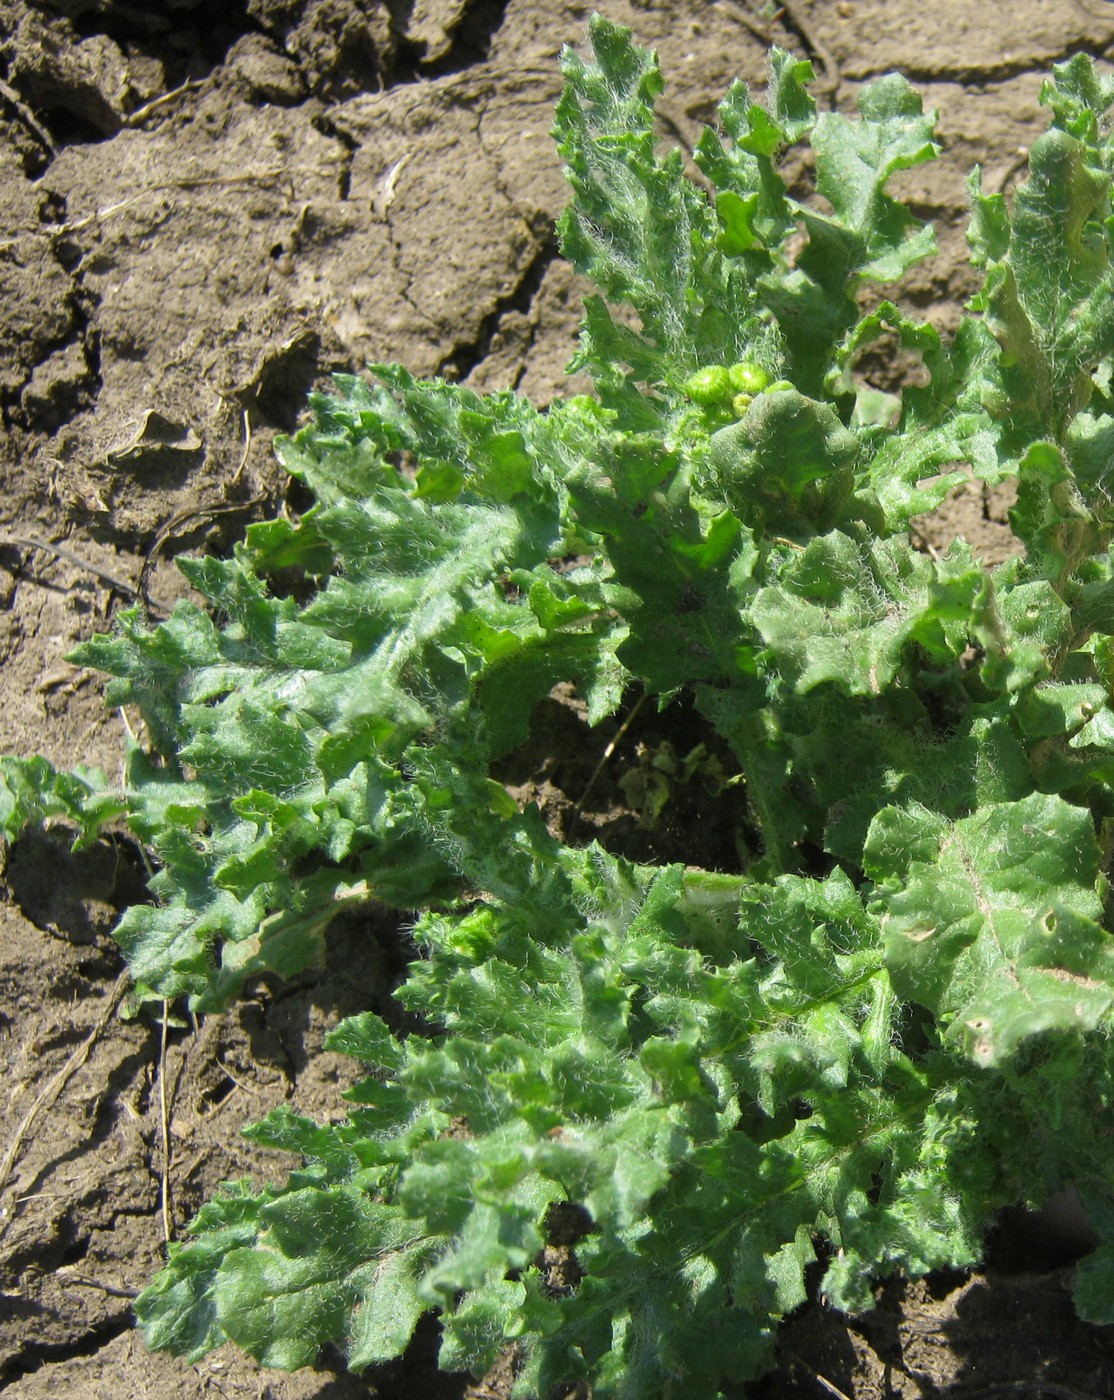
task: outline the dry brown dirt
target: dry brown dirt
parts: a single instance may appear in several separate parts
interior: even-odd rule
[[[0,750],[119,769],[125,722],[104,707],[100,681],[66,663],[65,654],[143,590],[156,616],[185,589],[171,562],[182,551],[227,548],[246,524],[281,506],[285,484],[270,455],[273,436],[296,425],[308,390],[366,362],[388,358],[487,388],[514,386],[543,402],[558,393],[575,337],[581,288],[558,257],[551,226],[565,195],[549,133],[561,44],[579,41],[591,6],[566,0],[237,0],[0,0]],[[261,987],[227,1018],[121,1019],[122,964],[109,933],[119,910],[144,891],[141,854],[121,840],[74,857],[59,838],[32,836],[6,854],[0,912],[0,1376],[13,1400],[250,1397],[295,1400],[461,1398],[469,1382],[435,1372],[432,1326],[398,1365],[355,1379],[333,1357],[294,1377],[265,1371],[228,1349],[196,1366],[146,1352],[131,1323],[130,1300],[160,1263],[165,1223],[175,1232],[222,1179],[284,1169],[239,1138],[238,1127],[281,1101],[328,1118],[353,1070],[320,1046],[340,1016],[385,1003],[406,951],[390,921],[370,917],[334,931],[328,966],[289,985]],[[1008,188],[1043,121],[1037,99],[1043,73],[1078,50],[1114,57],[1114,4],[1095,0],[795,0],[776,9],[757,0],[601,0],[600,7],[660,50],[668,81],[662,133],[689,146],[732,76],[758,82],[770,39],[814,59],[823,101],[849,108],[859,83],[897,67],[941,110],[942,159],[905,177],[905,192],[938,227],[941,252],[906,287],[907,300],[946,328],[973,284],[964,259],[964,176],[976,160],[990,189]],[[809,1308],[785,1326],[780,1369],[757,1389],[764,1397],[1103,1396],[1114,1394],[1114,1351],[1109,1333],[1074,1321],[1055,1242],[1019,1221],[1006,1224],[986,1275],[882,1286],[877,1313],[851,1324]],[[1010,547],[1003,506],[965,486],[932,532],[961,529],[993,558]],[[551,782],[554,754],[536,754],[536,785]],[[554,742],[585,742],[565,712]],[[506,1393],[495,1376],[473,1396]]]

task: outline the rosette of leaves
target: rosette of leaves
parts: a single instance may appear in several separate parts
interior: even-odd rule
[[[1114,961],[1107,880],[1114,826],[1114,582],[1109,551],[1114,451],[1111,84],[1085,56],[1058,67],[1042,93],[1052,121],[1011,204],[971,181],[970,247],[984,284],[951,340],[878,295],[933,249],[933,235],[887,189],[893,174],[934,157],[934,118],[900,76],[864,88],[856,117],[815,111],[807,65],[775,49],[764,104],[734,84],[695,149],[702,185],[654,137],[659,66],[620,26],[594,19],[589,60],[567,51],[555,130],[574,196],[559,228],[565,254],[594,284],[574,365],[597,389],[547,408],[377,366],[373,383],[343,378],[280,457],[316,500],[302,518],[255,524],[232,556],[182,566],[210,609],[184,602],[157,628],[132,613],[77,654],[110,675],[109,701],[138,707],[146,726],[119,791],[90,771],[59,775],[39,759],[3,761],[0,814],[10,840],[30,821],[67,818],[85,841],[122,818],[153,852],[155,902],[128,911],[116,933],[132,967],[135,1000],[182,997],[213,1011],[262,970],[288,974],[312,961],[334,916],[374,899],[417,913],[415,961],[398,998],[434,1030],[400,1040],[371,1012],[342,1022],[328,1042],[366,1065],[346,1120],[323,1126],[281,1110],[246,1132],[301,1159],[282,1187],[229,1186],[203,1209],[136,1307],[149,1343],[194,1358],[231,1338],[267,1365],[301,1367],[333,1343],[356,1369],[400,1355],[424,1312],[441,1315],[441,1366],[481,1373],[510,1349],[523,1398],[581,1380],[598,1400],[724,1394],[769,1365],[776,1322],[804,1301],[810,1265],[834,1308],[865,1310],[880,1276],[975,1264],[995,1211],[1074,1184],[1103,1243],[1076,1271],[1082,1315],[1114,1322],[1111,1060]],[[566,845],[492,777],[493,765],[527,737],[532,702],[575,682],[594,724],[636,686],[664,707],[680,697],[735,758],[761,845],[745,870],[636,866],[601,848]],[[909,521],[944,499],[955,462],[989,484],[1016,481],[1018,557],[989,569],[960,541],[939,557],[910,547]],[[855,366],[883,334],[921,358],[925,383],[894,397],[864,384]],[[795,199],[778,173],[785,150],[811,143],[818,199]]]

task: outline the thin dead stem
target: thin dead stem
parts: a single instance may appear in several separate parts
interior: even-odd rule
[[[31,536],[20,536],[0,532],[0,545],[7,545],[15,547],[33,549],[49,553],[70,563],[91,574],[110,586],[130,597],[139,597],[138,589],[129,582],[105,570],[85,559],[63,546]]]
[[[571,843],[586,802],[595,784],[618,746],[626,735],[645,702],[647,697],[644,692],[638,699],[612,739],[608,744],[596,765],[580,797],[575,806],[565,839]]]
[[[159,1088],[160,1127],[162,1143],[160,1179],[160,1210],[163,1228],[164,1244],[169,1245],[172,1237],[170,1210],[170,1168],[171,1156],[169,1104],[166,1088],[167,1040],[168,1033],[169,1003],[164,999],[162,1006],[158,1083]]]
[[[247,511],[263,503],[266,499],[265,495],[260,495],[243,502],[228,502],[216,505],[191,509],[177,513],[161,527],[144,560],[137,587],[135,591],[146,612],[150,613],[152,609],[147,593],[149,575],[155,561],[164,546],[181,526],[193,521],[202,522],[226,514]],[[248,428],[249,437],[245,449],[245,455],[232,481],[238,481],[250,442],[250,422]],[[156,602],[153,607],[158,611],[167,611]]]
[[[193,90],[197,90],[204,86],[203,81],[196,79],[189,79],[177,87],[161,94],[127,115],[122,124],[126,127],[137,127],[149,116],[174,102],[180,97]]]

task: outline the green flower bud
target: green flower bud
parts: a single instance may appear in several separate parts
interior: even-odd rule
[[[696,403],[706,406],[714,406],[729,400],[733,387],[729,371],[722,365],[703,368],[692,374],[682,387],[686,395]]]
[[[728,371],[731,384],[736,393],[754,395],[763,391],[769,383],[769,376],[762,367],[751,361],[744,361],[732,365]]]

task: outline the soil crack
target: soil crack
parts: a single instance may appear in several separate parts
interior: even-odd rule
[[[458,345],[441,361],[437,373],[449,379],[463,380],[492,353],[493,343],[505,315],[514,312],[527,316],[540,289],[546,272],[559,253],[556,237],[552,235],[538,245],[515,285],[503,296],[498,299],[492,309],[482,320],[475,338],[466,344]]]
[[[326,111],[312,117],[312,125],[326,138],[336,142],[338,147],[337,176],[337,197],[339,201],[346,202],[350,196],[353,163],[354,157],[360,146],[358,140],[350,133],[333,121],[330,112]]]
[[[6,1386],[42,1370],[44,1366],[54,1363],[65,1363],[93,1356],[117,1338],[133,1329],[134,1323],[130,1306],[93,1325],[81,1337],[66,1343],[30,1342],[6,1363],[0,1371],[0,1380]]]
[[[1035,67],[1041,70],[1067,62],[1076,54],[1084,53],[1100,62],[1106,62],[1109,45],[1097,40],[1077,40],[1047,54],[1043,54],[1036,60],[1026,54],[1014,60],[1004,60],[1000,63],[951,66],[931,66],[919,67],[914,63],[902,64],[902,75],[914,86],[925,86],[937,83],[951,83],[976,89],[1015,80],[1032,73]],[[879,75],[875,72],[856,70],[853,76],[855,82],[866,82]]]

